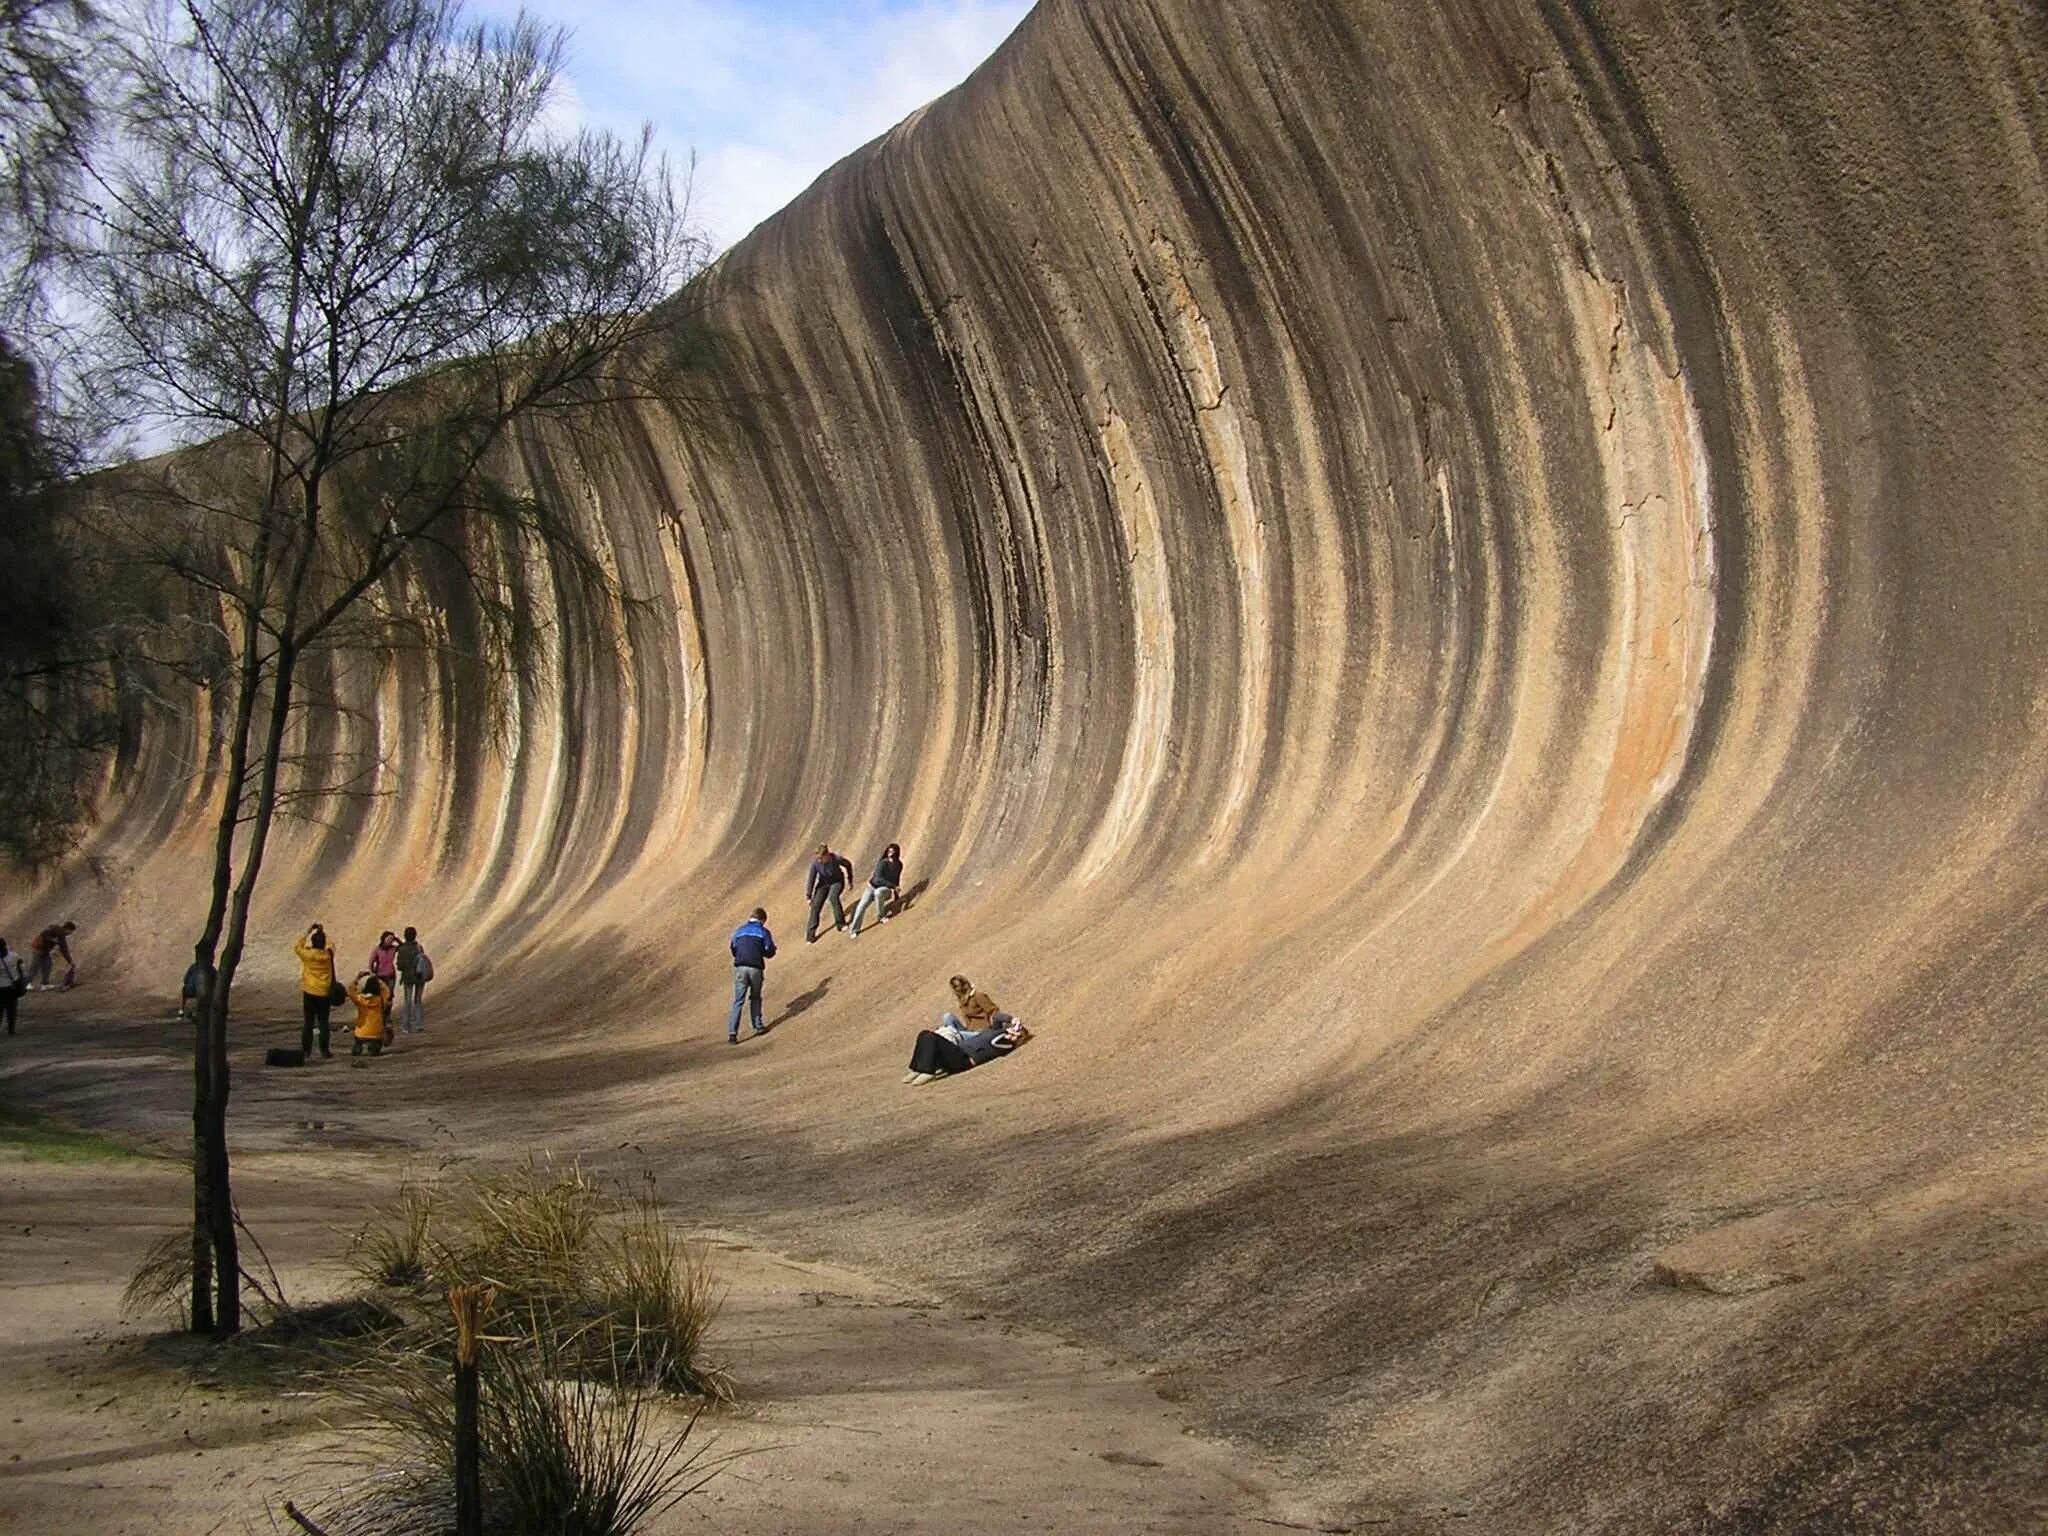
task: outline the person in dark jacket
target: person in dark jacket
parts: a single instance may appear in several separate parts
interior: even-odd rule
[[[182,979],[180,1003],[178,1014],[179,1020],[189,1020],[197,1017],[200,1005],[213,986],[215,979],[215,969],[208,961],[206,946],[197,942],[194,946],[194,961],[187,969]]]
[[[845,926],[845,915],[842,903],[842,893],[854,876],[850,861],[832,851],[828,845],[821,844],[810,867],[806,890],[809,912],[806,934],[807,942],[815,942],[822,908],[829,899],[833,911],[835,931]]]
[[[762,1014],[766,962],[777,954],[774,939],[766,924],[767,914],[764,908],[755,908],[751,917],[733,933],[730,946],[734,967],[734,992],[728,1027],[728,1043],[736,1045],[743,1006],[750,1004],[752,1031],[756,1036],[766,1032]]]
[[[1020,1020],[1011,1019],[1003,1025],[979,1031],[921,1031],[917,1038],[904,1083],[920,1087],[940,1075],[957,1074],[1007,1055],[1029,1038],[1029,1032]]]
[[[396,978],[401,987],[399,1016],[404,1033],[418,1033],[424,1030],[423,987],[433,977],[433,964],[419,939],[417,929],[408,925],[394,955]]]
[[[16,1031],[19,999],[29,988],[25,966],[18,955],[10,952],[4,939],[0,939],[0,1020],[4,1020],[5,1033],[12,1036]]]
[[[886,847],[877,863],[867,888],[854,910],[848,930],[849,938],[857,937],[863,916],[872,907],[879,908],[879,922],[888,922],[902,875],[902,859],[899,845],[892,843]]]

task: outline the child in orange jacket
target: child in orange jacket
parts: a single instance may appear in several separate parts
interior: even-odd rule
[[[372,1056],[380,1055],[389,1038],[388,1016],[391,994],[385,983],[375,975],[364,973],[357,978],[357,984],[348,988],[348,996],[357,1009],[351,1055],[358,1059],[366,1053]]]

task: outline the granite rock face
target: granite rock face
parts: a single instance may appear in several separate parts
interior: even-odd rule
[[[607,1107],[685,1167],[758,1139],[776,1149],[742,1214],[1186,1369],[1195,1405],[1377,1518],[1462,1510],[1487,1530],[2021,1529],[2040,1510],[2045,1361],[2048,927],[2048,13],[2033,3],[1620,4],[1583,0],[1046,0],[972,80],[831,170],[709,276],[728,349],[702,389],[725,404],[707,425],[648,408],[573,451],[536,431],[521,451],[536,484],[579,501],[646,608],[590,613],[542,569],[526,585],[555,666],[521,684],[508,733],[491,734],[465,665],[461,585],[429,569],[404,596],[444,615],[447,647],[336,678],[387,799],[348,802],[278,856],[273,912],[344,911],[399,871],[442,935],[442,975],[604,963],[612,1022],[567,1037],[668,1039],[678,996],[718,1032],[724,931],[764,894],[787,938],[808,845],[904,843],[925,912],[833,972],[780,1070],[736,1068],[686,1128],[627,1094]],[[139,747],[95,849],[128,893],[102,921],[137,965],[176,956],[184,927],[169,888],[203,842],[197,739],[166,724]],[[897,1057],[962,967],[1042,1027],[1034,1047],[901,1126]],[[1718,1297],[1650,1285],[1656,1255],[1695,1232],[1790,1208],[1856,1215],[1802,1225],[1802,1284]],[[987,1175],[933,1201],[926,1136],[990,1149]],[[796,943],[788,992],[827,965]]]

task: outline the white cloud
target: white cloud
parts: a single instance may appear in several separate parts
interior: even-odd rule
[[[788,202],[829,165],[963,80],[1024,17],[1030,0],[586,0],[527,0],[528,14],[573,29],[568,75],[571,88],[551,116],[552,123],[588,122],[634,137],[642,120],[656,125],[657,145],[682,167],[696,154],[695,207],[721,247]],[[513,0],[482,0],[486,14],[510,14]]]

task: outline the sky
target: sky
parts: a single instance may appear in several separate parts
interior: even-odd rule
[[[557,112],[562,127],[586,122],[636,140],[642,122],[654,124],[657,145],[681,169],[695,156],[691,199],[696,220],[722,250],[789,201],[831,164],[965,79],[1024,18],[1030,0],[525,0],[529,17],[571,30],[565,87]],[[517,11],[517,0],[487,0],[471,7],[475,15],[503,20]]]

